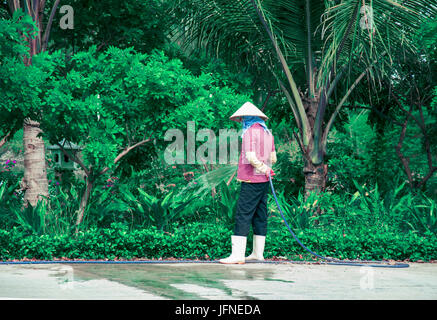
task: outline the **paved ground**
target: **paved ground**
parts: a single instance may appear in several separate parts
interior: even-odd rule
[[[400,269],[314,265],[284,264],[263,264],[251,263],[243,265],[201,264],[188,264],[147,265],[78,265],[64,264],[42,265],[0,265],[0,299],[170,299],[212,299],[216,300],[283,299],[289,300],[298,299],[324,300],[331,299],[378,299],[404,299],[408,300],[423,299],[437,299],[437,264],[411,264],[410,268]]]

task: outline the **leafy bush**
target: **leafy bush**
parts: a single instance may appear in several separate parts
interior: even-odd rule
[[[433,233],[427,232],[422,235],[412,232],[402,234],[384,230],[379,228],[372,228],[364,230],[351,230],[331,229],[327,230],[320,228],[297,232],[298,237],[307,247],[323,256],[346,259],[381,260],[381,259],[408,260],[414,261],[419,260],[434,260],[437,256],[437,239]],[[301,255],[309,256],[306,251],[303,251],[289,234],[283,228],[269,233],[266,240],[266,250],[271,255],[280,256],[295,257]]]
[[[46,234],[50,234],[54,235],[59,234],[65,234],[69,233],[74,225],[79,199],[77,196],[77,192],[73,186],[68,191],[64,191],[60,188],[49,198],[45,198],[41,200],[34,206],[29,204],[27,207],[23,207],[17,203],[12,203],[3,209],[8,212],[14,225],[19,226],[24,230],[32,232],[39,235]]]
[[[228,225],[232,225],[234,222],[235,214],[237,206],[238,198],[238,191],[239,187],[237,183],[232,183],[228,185],[223,181],[217,186],[217,196],[213,203],[216,207],[215,211],[217,214],[217,220],[222,222]]]
[[[231,253],[230,238],[232,231],[227,227],[215,224],[194,223],[181,227],[176,225],[172,225],[172,232],[163,232],[154,227],[129,231],[124,224],[112,224],[110,228],[92,228],[86,231],[81,231],[74,236],[70,234],[56,235],[39,235],[15,228],[8,230],[0,230],[0,260],[25,259],[40,259],[45,260],[58,258],[79,259],[132,259],[136,258],[151,259],[164,258],[195,259],[218,259]],[[353,232],[344,233],[340,230],[325,230],[320,228],[297,232],[299,239],[310,248],[322,255],[344,259],[388,259],[403,260],[408,259],[412,261],[437,259],[437,240],[434,234],[426,232],[422,235],[412,232],[401,234],[389,232],[376,228],[367,230],[365,234]],[[299,255],[307,257],[306,253],[292,238],[285,227],[270,230],[266,239],[265,257],[269,258],[281,256],[296,259]],[[247,253],[252,248],[248,244]]]
[[[292,197],[287,198],[282,190],[277,192],[277,197],[284,215],[287,221],[291,223],[296,229],[301,230],[311,227],[314,221],[313,210],[316,203],[317,205],[316,197],[315,193],[311,194],[305,202],[302,191],[297,197],[290,196]],[[272,215],[281,216],[275,202],[270,200],[269,207]]]
[[[437,234],[437,205],[436,201],[430,198],[423,194],[419,194],[418,197],[422,199],[418,205],[410,206],[407,207],[408,211],[407,214],[403,220],[413,230],[418,230],[421,232],[427,231],[432,233]]]
[[[146,226],[154,225],[160,230],[166,230],[172,222],[179,218],[180,213],[187,207],[194,198],[187,199],[186,201],[176,200],[172,191],[170,192],[161,199],[153,196],[138,188],[140,195],[140,197],[136,199],[131,193],[129,196],[129,200],[135,203],[137,211],[146,219]]]
[[[15,190],[20,186],[18,182],[10,186],[6,181],[1,181],[0,184],[0,228],[8,228],[12,226],[15,221],[15,217],[11,209],[12,208],[18,208],[21,202],[17,195]]]
[[[239,185],[234,178],[229,184],[227,183],[236,172],[237,167],[234,165],[217,166],[214,170],[209,171],[197,176],[184,187],[179,190],[177,197],[195,197],[197,200],[192,202],[185,212],[185,217],[192,215],[196,212],[199,216],[199,220],[203,222],[219,222],[232,225],[236,208],[236,204],[238,199],[238,191]]]

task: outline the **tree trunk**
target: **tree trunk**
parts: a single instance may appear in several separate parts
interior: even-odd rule
[[[305,111],[306,114],[308,118],[309,124],[312,133],[313,132],[314,133],[315,120],[319,103],[319,98],[317,97],[312,98],[306,97],[302,97],[302,101]]]
[[[307,150],[303,150],[304,154],[304,166],[303,171],[305,178],[305,200],[307,199],[311,192],[315,191],[317,192],[324,191],[326,185],[327,171],[327,166],[324,162],[325,155],[323,154],[323,149],[321,143],[321,136],[317,137],[314,135],[316,123],[316,116],[319,105],[319,98],[317,96],[313,98],[303,97],[302,100],[308,119],[311,131],[313,135],[310,140],[310,143]],[[316,165],[312,163],[310,155],[313,148],[315,149],[314,140],[318,139],[319,143],[317,147],[321,156],[322,162]]]
[[[76,225],[76,233],[78,230],[78,228],[82,221],[87,204],[91,194],[91,191],[93,187],[93,181],[90,181],[89,175],[88,177],[87,175],[86,182],[86,187],[85,191],[82,196],[78,214],[77,216]]]
[[[25,189],[24,202],[25,208],[29,203],[33,206],[37,205],[38,200],[42,199],[41,195],[48,197],[49,195],[48,190],[47,171],[45,157],[44,141],[39,137],[37,137],[38,133],[42,132],[37,121],[34,121],[27,118],[24,121],[23,135],[24,155],[24,176],[22,182],[23,189]]]
[[[323,163],[323,162],[317,165],[312,164],[311,162],[305,159],[305,165],[303,171],[305,178],[305,201],[313,191],[318,193],[325,190],[326,185],[327,171],[327,164]]]
[[[41,132],[39,122],[25,118],[23,125],[24,163],[24,176],[21,183],[22,187],[25,191],[23,206],[26,207],[29,203],[33,206],[41,199],[41,195],[48,196],[47,166],[46,168],[44,141],[36,135]],[[9,0],[8,3],[11,15],[16,11],[21,9],[32,18],[38,28],[33,32],[35,37],[27,39],[29,50],[29,57],[24,56],[23,61],[26,66],[32,65],[32,57],[43,50],[44,52],[47,47],[50,31],[55,14],[60,1],[56,0],[53,6],[45,30],[45,32],[42,24],[46,0],[24,1]]]

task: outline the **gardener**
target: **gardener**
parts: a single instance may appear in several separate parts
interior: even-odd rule
[[[239,160],[238,167],[237,180],[241,182],[241,188],[236,211],[234,233],[231,237],[232,249],[231,255],[227,258],[218,261],[227,264],[243,264],[247,260],[264,260],[263,254],[267,229],[267,196],[269,180],[269,174],[274,175],[271,165],[276,162],[276,156],[273,136],[263,121],[269,118],[252,103],[246,102],[243,106],[234,113],[230,118],[232,121],[242,122],[243,127],[242,140],[242,148]],[[246,243],[251,224],[253,228],[253,249],[252,254],[245,258]]]

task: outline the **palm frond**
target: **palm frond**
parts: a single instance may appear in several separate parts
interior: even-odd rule
[[[326,12],[322,15],[321,33],[323,41],[323,57],[318,78],[320,87],[333,75],[329,72],[333,69],[338,70],[342,65],[347,64],[352,67],[353,64],[362,64],[365,69],[376,60],[381,60],[378,68],[372,68],[373,71],[379,71],[373,75],[377,77],[387,75],[395,53],[402,47],[411,52],[415,50],[411,37],[416,33],[423,21],[436,14],[435,0],[430,1],[418,0],[405,1],[397,0],[373,0],[369,1],[357,0],[344,0],[340,1],[327,1]]]
[[[180,42],[185,44],[187,49],[202,48],[211,54],[224,58],[230,62],[255,66],[265,74],[265,70],[278,71],[280,67],[273,44],[259,18],[252,0],[237,0],[233,1],[223,0],[208,1],[204,0],[189,0],[179,5],[184,8],[183,29],[178,31],[178,38]],[[265,0],[259,1],[259,8],[268,24],[275,41],[280,48],[289,66],[293,71],[301,69],[306,60],[307,48],[307,38],[304,20],[305,6],[301,6],[301,1],[289,1],[281,0],[277,1]],[[319,22],[323,5],[311,6],[311,13],[320,12],[311,20],[315,22],[311,27],[312,33],[314,33]],[[316,52],[318,41],[313,41]]]

